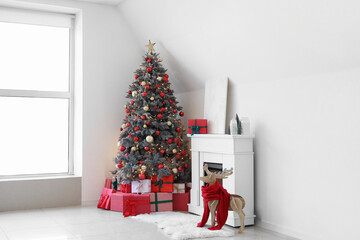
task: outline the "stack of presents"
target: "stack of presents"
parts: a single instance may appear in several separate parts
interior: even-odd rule
[[[128,184],[122,183],[119,190],[114,189],[111,179],[106,179],[105,186],[103,190],[97,207],[100,208],[113,211],[122,212],[125,217],[130,215],[135,216],[139,214],[143,214],[152,212],[171,211],[188,211],[188,204],[190,201],[190,195],[191,183],[174,183],[173,178],[173,174],[169,176],[164,176],[158,180],[158,176],[153,176],[152,179],[148,179],[137,181],[133,181]]]

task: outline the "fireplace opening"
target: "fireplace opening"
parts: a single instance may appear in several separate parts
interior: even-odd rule
[[[204,165],[207,164],[208,166],[208,170],[211,172],[221,172],[222,170],[222,164],[220,163],[204,163]],[[224,181],[221,179],[217,179],[217,180],[221,186],[223,185],[222,182]],[[204,172],[204,176],[206,176],[207,175],[205,171]],[[206,184],[207,183],[202,184],[205,186]]]

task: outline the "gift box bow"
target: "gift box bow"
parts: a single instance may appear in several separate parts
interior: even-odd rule
[[[180,192],[180,190],[185,190],[185,183],[184,186],[180,187],[181,184],[174,184],[173,188],[174,186],[174,191]]]
[[[165,203],[170,203],[174,201],[170,200],[165,200],[159,201],[158,198],[158,193],[155,193],[155,200],[154,202],[150,202],[150,204],[155,204],[155,209],[157,213],[158,211],[158,204]]]
[[[150,204],[150,200],[148,200],[138,201],[134,199],[134,196],[130,196],[129,199],[124,202],[125,207],[126,205],[126,210],[124,212],[124,217],[128,217],[129,215],[134,216],[136,216],[136,205],[141,205]]]
[[[199,130],[201,129],[199,128],[207,128],[207,126],[198,126],[197,123],[197,119],[195,119],[195,125],[193,126],[187,127],[193,130],[192,131],[191,136],[193,136],[195,134],[200,134]]]
[[[163,186],[163,184],[173,184],[173,182],[164,182],[164,181],[160,179],[160,180],[155,182],[155,186],[159,186],[159,192]]]

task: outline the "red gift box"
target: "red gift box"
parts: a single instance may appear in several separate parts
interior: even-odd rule
[[[150,213],[150,198],[149,194],[127,194],[123,196],[123,213],[124,217],[133,216],[140,214]]]
[[[127,193],[117,192],[116,193],[112,193],[111,197],[110,210],[112,211],[123,212],[123,197],[126,195],[131,195],[131,193]]]
[[[172,211],[173,209],[173,194],[171,193],[160,193],[154,192],[156,193],[149,193],[150,197],[150,208],[151,212],[157,212],[168,211]]]
[[[120,187],[120,191],[123,193],[131,193],[131,183],[129,184],[122,183]]]
[[[105,183],[104,188],[112,189],[112,179],[105,179]]]
[[[188,211],[188,204],[190,201],[190,193],[188,192],[184,192],[186,193],[173,193],[173,210],[176,211]]]
[[[188,134],[192,134],[190,135],[197,134],[207,134],[207,119],[189,119],[188,122]]]
[[[101,194],[97,207],[100,208],[108,210],[110,209],[111,197],[112,193],[116,192],[115,190],[104,187]]]
[[[157,175],[153,175],[151,179],[151,192],[168,192],[172,193],[173,191],[173,184],[174,178],[173,180],[173,175],[165,176],[163,176],[158,182],[157,177]]]

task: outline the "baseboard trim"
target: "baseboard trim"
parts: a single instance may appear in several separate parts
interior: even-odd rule
[[[262,228],[266,229],[270,231],[276,232],[294,238],[294,240],[325,240],[315,236],[302,233],[299,232],[295,230],[285,227],[266,221],[262,220],[257,218],[256,223],[255,225]]]

